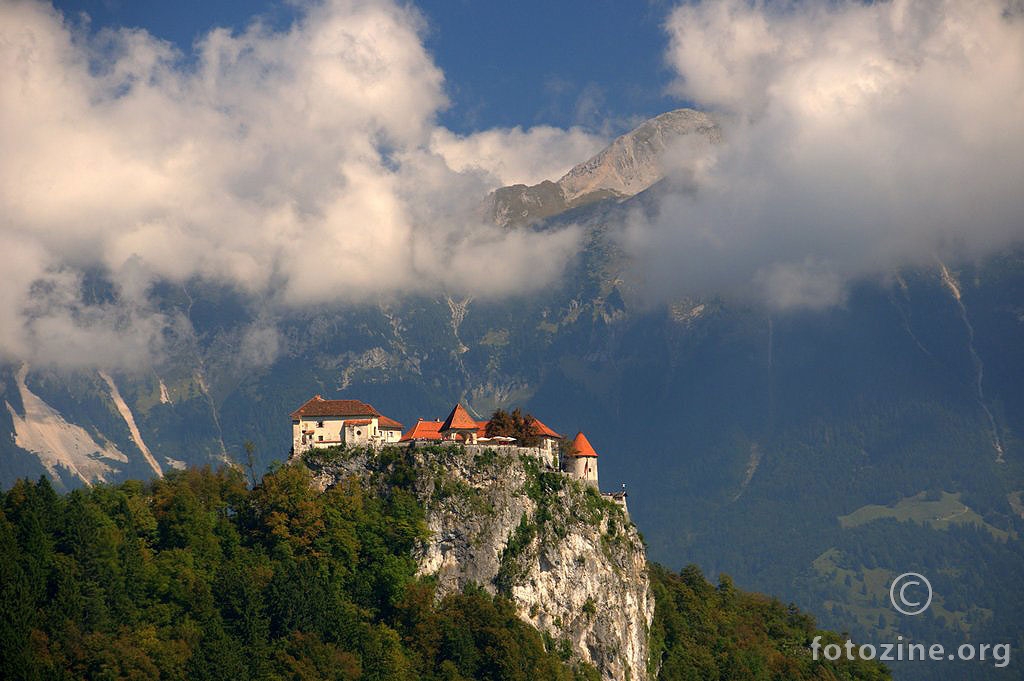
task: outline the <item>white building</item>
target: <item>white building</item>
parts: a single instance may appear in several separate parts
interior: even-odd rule
[[[562,439],[561,435],[547,426],[536,418],[532,418],[531,423],[532,433],[541,440],[539,447],[545,452],[547,460],[557,466],[559,451],[559,444]]]
[[[398,442],[402,433],[402,424],[381,414],[369,404],[356,400],[326,400],[317,394],[291,414],[293,435],[293,450],[297,455],[311,448],[348,445],[381,445]]]
[[[597,461],[598,455],[586,437],[582,432],[578,432],[569,451],[562,457],[562,469],[577,479],[581,480],[595,488],[599,488]]]

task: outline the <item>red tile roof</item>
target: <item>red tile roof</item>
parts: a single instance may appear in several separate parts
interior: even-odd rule
[[[320,395],[316,395],[301,406],[291,414],[291,418],[332,416],[337,417],[353,416],[351,417],[362,416],[379,417],[380,413],[369,404],[356,400],[345,399],[341,400],[325,400]]]
[[[380,429],[387,430],[402,430],[403,427],[401,423],[383,415],[378,418],[378,422]]]
[[[573,455],[577,457],[597,457],[598,455],[582,432],[578,432],[573,441],[572,445],[573,451]]]
[[[557,439],[561,439],[563,437],[537,419],[533,417],[532,422],[532,428],[531,428],[533,435],[541,437],[548,437]]]
[[[357,420],[346,419],[344,422],[344,427],[365,426],[369,425],[373,422],[369,419],[355,419]]]
[[[441,440],[440,430],[442,425],[442,421],[425,421],[420,419],[409,431],[402,435],[399,441],[404,442],[414,440]]]
[[[532,434],[539,437],[547,437],[561,440],[562,436],[544,424],[536,418],[532,418]],[[486,428],[490,421],[476,421],[478,438],[486,437]]]
[[[443,432],[452,430],[469,431],[477,432],[478,427],[477,422],[471,418],[466,409],[462,407],[461,403],[457,403],[447,418],[442,425],[440,430]]]

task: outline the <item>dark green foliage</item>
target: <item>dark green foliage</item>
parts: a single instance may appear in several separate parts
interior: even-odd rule
[[[1024,609],[1024,590],[1016,587],[1024,577],[1024,544],[1019,539],[1001,540],[993,537],[987,530],[969,525],[953,525],[943,531],[911,521],[901,522],[886,517],[854,528],[843,529],[843,549],[835,553],[831,565],[842,570],[840,579],[826,571],[815,575],[806,588],[826,600],[848,604],[823,613],[820,619],[825,626],[842,627],[858,640],[872,643],[891,642],[897,634],[916,642],[938,643],[952,649],[967,641],[1011,643],[1015,661],[1021,648],[1021,613]],[[868,590],[868,601],[862,593],[864,574],[881,568],[893,577],[903,571],[915,571],[928,576],[935,594],[934,605],[920,617],[898,617],[888,603],[887,582]],[[935,668],[958,680],[1020,678],[1014,662],[1002,670],[985,663],[947,660],[939,664],[895,662],[891,665],[899,678],[915,681],[936,678]],[[844,577],[852,575],[849,587]]]
[[[563,488],[567,482],[566,477],[556,472],[542,470],[539,463],[534,458],[526,457],[521,461],[526,474],[524,489],[528,497],[539,504],[546,504],[550,502],[552,495]]]
[[[463,594],[444,598],[434,610],[432,616],[418,620],[412,640],[425,658],[433,658],[445,679],[520,679],[530,681],[535,679],[572,680],[597,680],[599,674],[591,667],[579,666],[573,669],[567,668],[558,655],[537,630],[522,625],[509,601],[493,598],[479,588],[468,588]]]
[[[0,498],[0,593],[6,615],[0,619],[0,679],[303,679],[597,681],[595,668],[571,662],[571,645],[524,624],[509,601],[474,587],[436,602],[432,580],[416,578],[412,549],[426,534],[424,511],[408,485],[416,472],[405,451],[388,448],[378,453],[370,476],[345,479],[321,494],[313,486],[309,471],[302,465],[278,466],[251,490],[241,469],[175,471],[151,483],[130,482],[57,495],[44,478],[37,483],[21,481]],[[663,679],[719,679],[887,678],[871,664],[810,664],[804,649],[815,628],[810,618],[776,602],[738,591],[727,577],[715,589],[692,567],[675,576],[654,565],[651,576],[657,605],[652,635],[652,661]],[[507,591],[515,582],[520,562],[550,516],[544,504],[532,519],[524,518],[505,547],[499,580]],[[530,472],[538,497],[549,503],[565,482],[538,469]],[[589,599],[581,609],[588,618],[597,616],[600,604]]]
[[[519,581],[523,571],[519,559],[536,537],[538,528],[525,514],[509,539],[502,554],[498,573],[495,579],[495,583],[501,593],[510,594],[513,586]]]
[[[423,509],[406,485],[413,472],[402,451],[384,451],[376,480],[345,480],[322,494],[312,487],[309,472],[302,466],[279,466],[250,490],[241,469],[175,471],[149,484],[132,482],[57,495],[44,478],[37,483],[21,481],[0,497],[0,596],[5,606],[0,620],[0,679],[377,679],[383,681],[423,679],[597,679],[594,668],[568,666],[534,629],[519,620],[509,602],[476,590],[435,602],[432,584],[416,579],[412,547],[426,532]]]
[[[502,436],[508,436],[516,438],[516,444],[529,447],[536,446],[541,441],[534,431],[534,417],[529,414],[524,414],[517,408],[510,412],[506,412],[501,409],[496,410],[487,424],[486,433],[487,437]]]
[[[707,582],[698,567],[690,565],[676,575],[653,563],[649,574],[656,600],[655,618],[652,626],[650,671],[663,681],[771,680],[800,681],[806,679],[855,679],[878,680],[891,678],[882,665],[873,662],[841,660],[834,662],[813,660],[809,646],[815,636],[822,636],[822,643],[842,643],[836,634],[816,630],[813,618],[774,599],[737,590],[728,576],[723,575],[717,587]]]

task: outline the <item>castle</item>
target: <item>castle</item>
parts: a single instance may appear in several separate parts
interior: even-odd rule
[[[292,413],[292,453],[296,456],[312,449],[336,446],[381,446],[392,445],[413,447],[432,444],[495,448],[513,447],[539,459],[546,468],[564,473],[599,490],[597,452],[583,433],[579,431],[569,446],[563,446],[563,437],[537,419],[530,419],[531,435],[540,443],[532,447],[520,447],[515,438],[503,435],[487,436],[488,421],[476,421],[461,404],[456,404],[445,420],[420,420],[403,434],[401,423],[382,414],[369,404],[353,399],[331,400],[315,395]],[[624,491],[601,494],[625,508],[627,495]]]

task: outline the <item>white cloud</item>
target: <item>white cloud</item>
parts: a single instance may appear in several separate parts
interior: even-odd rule
[[[81,273],[69,268],[49,269],[34,279],[24,307],[19,310],[21,316],[12,327],[14,342],[9,349],[21,351],[15,356],[19,359],[37,359],[71,368],[102,368],[143,365],[163,350],[163,333],[185,323],[181,317],[162,314],[143,302],[124,300],[116,303],[104,300],[84,302],[82,298],[83,282]]]
[[[591,157],[608,144],[606,137],[590,133],[577,127],[566,130],[549,126],[537,126],[524,131],[521,127],[487,130],[462,137],[442,128],[434,130],[430,148],[443,157],[450,168],[458,172],[475,169],[483,170],[494,178],[494,187],[518,184],[534,185],[546,180],[556,181],[575,165]]]
[[[281,350],[282,339],[279,331],[273,324],[261,323],[257,321],[249,326],[244,332],[240,345],[238,355],[243,367],[261,367],[269,365],[277,358]]]
[[[217,29],[201,38],[191,59],[142,30],[106,31],[95,37],[72,29],[55,9],[37,1],[0,3],[0,167],[0,267],[5,272],[0,301],[0,356],[64,363],[67,356],[52,345],[62,338],[84,358],[97,357],[106,365],[138,362],[141,351],[159,345],[160,327],[172,322],[147,310],[147,287],[157,279],[181,281],[197,276],[228,282],[251,294],[290,305],[359,300],[409,291],[466,289],[478,296],[501,295],[547,284],[576,248],[576,232],[511,235],[479,222],[479,201],[497,178],[544,172],[570,161],[554,157],[594,145],[592,138],[577,130],[496,131],[459,139],[436,125],[436,114],[446,105],[443,76],[422,44],[420,15],[389,0],[332,0],[307,5],[296,24],[278,32],[256,22],[239,34]],[[119,304],[86,305],[75,287],[82,270],[98,266],[109,269],[120,294]],[[57,280],[60,297],[33,294],[33,282]],[[464,155],[476,149],[494,149],[481,167],[470,167]],[[497,276],[484,262],[502,261]],[[273,350],[266,335],[254,347]]]
[[[815,306],[842,301],[848,281],[935,258],[980,256],[1024,238],[1024,116],[1024,19],[996,0],[894,0],[890,2],[791,2],[778,4],[729,0],[680,6],[665,24],[670,37],[669,62],[679,74],[671,89],[676,95],[721,113],[724,142],[701,174],[702,188],[693,195],[674,194],[663,200],[657,219],[635,218],[626,231],[627,242],[648,268],[652,284],[666,292],[727,291],[759,295],[778,308]]]

